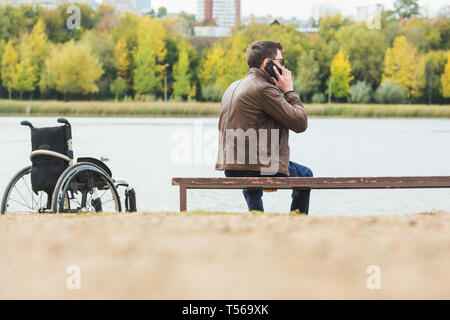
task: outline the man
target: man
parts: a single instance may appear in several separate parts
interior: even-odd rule
[[[242,79],[234,82],[228,87],[222,98],[222,107],[219,122],[219,133],[220,137],[219,148],[216,170],[225,170],[226,177],[258,177],[263,176],[290,177],[312,177],[312,171],[307,167],[289,161],[289,129],[299,134],[307,129],[307,115],[298,95],[293,89],[293,83],[290,71],[284,67],[284,60],[281,53],[283,49],[280,43],[268,41],[258,41],[251,44],[247,50],[247,62],[249,69],[248,75]],[[310,190],[294,189],[292,193],[291,211],[308,214]],[[263,190],[243,190],[244,195],[249,211],[255,210],[264,211],[262,199]],[[265,69],[266,65],[270,60],[282,70],[281,75],[273,65],[276,78],[272,77]],[[264,190],[269,192],[274,190]]]

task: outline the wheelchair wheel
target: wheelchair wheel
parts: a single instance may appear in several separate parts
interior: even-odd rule
[[[40,191],[37,193],[33,192],[31,184],[31,165],[19,171],[10,181],[3,195],[1,205],[0,212],[1,214],[10,213],[40,213],[51,212],[51,202],[49,201],[49,197],[46,192]]]
[[[90,163],[86,163],[80,162],[68,168],[63,172],[58,181],[53,192],[52,207],[53,212],[58,213],[98,212],[121,212],[121,206],[120,199],[116,188],[113,182],[107,173],[99,167]]]

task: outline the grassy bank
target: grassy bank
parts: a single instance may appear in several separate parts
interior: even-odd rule
[[[449,299],[450,263],[450,214],[424,214],[409,216],[356,217],[330,216],[326,217],[267,214],[186,214],[157,212],[130,214],[55,215],[0,215],[0,242],[9,244],[1,247],[0,278],[0,299],[7,299],[420,299]],[[68,277],[66,270],[69,265],[79,265],[81,273],[81,290],[68,290],[66,284]],[[368,267],[373,265],[380,267],[381,290],[368,290]]]
[[[168,103],[160,102],[126,102],[92,101],[75,101],[71,102],[55,101],[30,101],[0,100],[0,116],[16,116],[20,115],[33,116],[75,116],[88,117],[92,116],[101,117],[218,117],[220,110],[220,103],[190,102],[172,102]],[[305,104],[309,116],[328,117],[370,118],[450,118],[450,105],[387,105],[337,104]]]

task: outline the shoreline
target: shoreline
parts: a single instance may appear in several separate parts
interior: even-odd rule
[[[0,116],[25,116],[29,117],[50,116],[95,117],[164,117],[183,118],[206,117],[216,118],[220,113],[220,103],[200,102],[124,102],[96,101],[73,101],[69,102],[55,101],[34,101],[0,100]],[[309,117],[344,118],[423,118],[450,119],[450,105],[403,105],[353,104],[304,104]]]

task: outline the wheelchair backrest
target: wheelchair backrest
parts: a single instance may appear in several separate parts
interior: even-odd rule
[[[43,152],[39,153],[38,151],[51,151],[66,156],[73,160],[73,152],[71,146],[72,140],[71,127],[68,121],[64,119],[58,119],[58,122],[65,124],[63,126],[36,128],[28,121],[23,121],[22,125],[29,126],[31,130],[32,156],[31,182],[33,191],[37,193],[39,191],[44,191],[50,195],[52,193],[58,179],[64,170],[68,167],[69,163],[61,158],[46,154]]]
[[[58,127],[31,128],[31,133],[32,151],[41,150],[48,150],[60,153],[66,155],[68,150],[67,143],[65,135],[65,126],[56,126]]]

